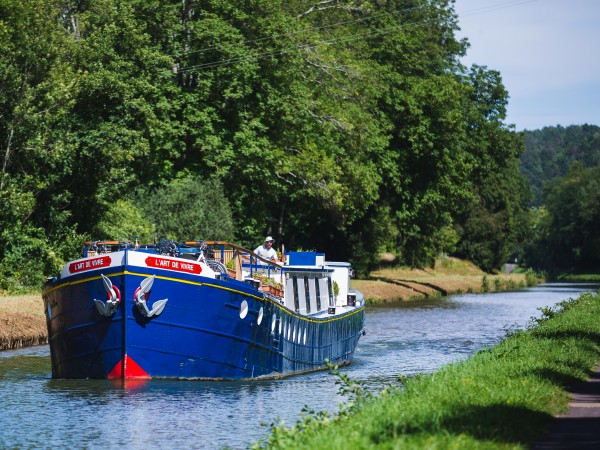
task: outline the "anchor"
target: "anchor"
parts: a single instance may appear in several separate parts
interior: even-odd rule
[[[103,274],[101,274],[103,282],[104,287],[107,293],[107,299],[105,303],[101,300],[94,299],[95,304],[98,311],[102,316],[107,317],[112,316],[115,312],[120,302],[120,292],[118,288],[112,284],[111,280]]]
[[[158,300],[154,303],[152,309],[149,309],[147,305],[147,296],[153,284],[155,277],[155,275],[144,279],[134,293],[134,301],[140,312],[140,313],[146,317],[152,317],[161,314],[167,303],[168,299]]]

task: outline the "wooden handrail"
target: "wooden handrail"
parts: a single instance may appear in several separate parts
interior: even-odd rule
[[[225,241],[204,241],[205,244],[210,245],[223,245],[228,246],[239,251],[242,251],[250,254],[257,258],[257,259],[277,268],[281,269],[281,265],[278,264],[264,258],[252,251],[247,249]],[[186,243],[187,245],[191,245],[193,243]]]
[[[252,251],[232,243],[225,241],[187,241],[183,243],[186,245],[193,246],[197,245],[201,242],[203,242],[207,245],[222,245],[227,246],[236,250],[244,252],[249,254],[256,258],[256,259],[276,268],[281,269],[281,265],[260,256]],[[124,241],[114,241],[103,240],[99,241],[87,241],[82,244],[89,246],[93,244],[102,245],[113,245],[128,244]]]

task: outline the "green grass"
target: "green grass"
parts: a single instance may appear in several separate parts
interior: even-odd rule
[[[446,366],[436,373],[402,380],[403,387],[391,387],[375,393],[368,392],[362,385],[338,373],[342,389],[349,397],[349,402],[335,417],[324,413],[306,413],[303,420],[292,427],[274,426],[267,440],[254,446],[270,448],[343,449],[351,448],[466,449],[526,448],[546,432],[554,415],[567,409],[568,397],[565,387],[587,378],[600,357],[600,295],[587,293],[575,300],[564,302],[555,308],[544,308],[542,319],[535,320],[527,330],[513,332],[497,346],[480,352],[465,361]]]
[[[600,282],[600,274],[562,274],[557,277],[557,281],[578,282]]]

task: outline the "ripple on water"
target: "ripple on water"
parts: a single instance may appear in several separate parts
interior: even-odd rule
[[[154,380],[123,384],[106,380],[51,380],[48,346],[32,348],[0,353],[0,448],[112,448],[123,445],[129,449],[162,448],[243,448],[264,436],[268,428],[262,425],[284,420],[288,425],[298,420],[305,404],[315,410],[337,411],[344,398],[339,395],[336,379],[325,371],[281,380],[246,383],[218,383]],[[455,296],[428,302],[368,307],[366,320],[367,334],[360,341],[353,364],[340,370],[372,388],[398,383],[398,376],[431,372],[448,363],[466,358],[480,349],[497,343],[511,326],[524,327],[532,316],[539,315],[538,309],[578,295],[583,290],[597,290],[598,285],[551,284],[511,293]]]

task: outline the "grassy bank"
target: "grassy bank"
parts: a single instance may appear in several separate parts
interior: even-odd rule
[[[437,259],[435,266],[430,269],[393,268],[377,270],[371,273],[367,280],[352,280],[350,285],[364,293],[367,304],[399,301],[414,300],[452,294],[492,292],[515,290],[522,287],[531,286],[539,282],[532,272],[518,273],[500,273],[493,275],[487,274],[469,262],[449,257]]]
[[[525,448],[545,433],[554,415],[567,409],[568,397],[564,387],[587,378],[592,368],[600,359],[600,295],[584,294],[577,300],[563,303],[555,309],[545,309],[543,317],[527,330],[514,333],[494,348],[479,352],[468,360],[446,366],[436,373],[404,380],[404,388],[389,388],[375,395],[364,391],[362,387],[341,376],[344,389],[352,394],[350,405],[345,411],[334,417],[314,413],[292,428],[275,427],[268,441],[262,446],[272,448],[341,449],[354,448],[385,448],[444,449],[448,448],[485,449]]]
[[[557,281],[566,282],[600,282],[600,274],[562,274],[557,277]]]
[[[47,342],[47,331],[44,313],[43,302],[39,294],[35,295],[13,296],[0,297],[0,350],[10,349],[27,346],[42,344]]]

